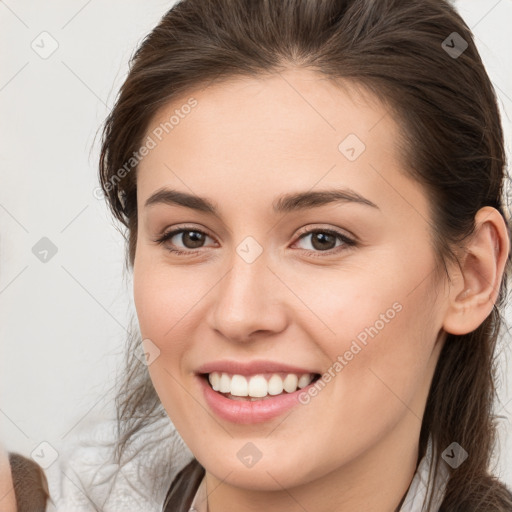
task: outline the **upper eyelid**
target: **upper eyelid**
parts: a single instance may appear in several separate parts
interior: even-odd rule
[[[178,234],[188,231],[200,232],[213,239],[217,238],[209,233],[206,229],[202,228],[198,228],[191,226],[186,225],[182,226],[179,225],[173,228],[164,230],[159,236],[158,234],[156,238],[159,239],[165,238],[171,235],[175,236]]]
[[[341,228],[326,227],[318,225],[313,227],[309,225],[299,229],[297,236],[300,236],[304,234],[310,234],[311,232],[318,231],[334,232],[347,237],[348,238],[357,238],[353,234]],[[216,238],[210,234],[207,229],[201,227],[197,229],[195,226],[187,225],[182,226],[178,225],[176,226],[164,231],[158,237],[163,237],[168,234],[175,233],[182,231],[196,231],[201,232],[205,234],[211,238]],[[345,231],[347,233],[346,235],[341,231]]]
[[[320,226],[315,227],[307,226],[301,229],[297,235],[299,237],[305,234],[310,234],[314,232],[331,232],[337,235],[356,241],[357,237],[348,231],[341,228],[326,227]]]

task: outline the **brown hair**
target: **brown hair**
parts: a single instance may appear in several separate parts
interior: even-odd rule
[[[113,215],[127,228],[127,266],[133,266],[137,238],[136,163],[127,169],[126,165],[138,151],[151,121],[161,107],[201,86],[239,76],[271,75],[292,66],[309,68],[330,79],[353,82],[367,89],[388,106],[401,126],[401,147],[406,169],[428,191],[432,209],[432,235],[441,264],[454,256],[452,250],[473,232],[475,213],[484,206],[493,206],[505,216],[502,202],[505,162],[503,135],[495,93],[477,50],[471,31],[447,0],[183,0],[174,5],[134,53],[128,75],[104,127],[100,161],[100,181]],[[512,511],[512,495],[489,471],[496,435],[495,398],[496,344],[501,324],[500,312],[506,293],[504,278],[494,310],[476,330],[464,336],[448,335],[438,362],[425,409],[420,436],[420,458],[425,452],[429,434],[433,436],[437,462],[443,450],[456,440],[469,454],[468,460],[451,472],[441,511]],[[119,429],[118,458],[131,437],[146,424],[165,414],[145,368],[133,355],[137,339],[133,336],[128,346],[127,373],[117,398]],[[179,497],[181,492],[178,484],[172,492]]]

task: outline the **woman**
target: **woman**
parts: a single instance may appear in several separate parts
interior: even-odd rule
[[[468,28],[446,0],[184,0],[173,7],[136,51],[129,74],[105,126],[100,165],[101,185],[114,216],[126,226],[140,336],[131,340],[127,379],[118,399],[120,433],[115,452],[121,471],[133,439],[148,426],[168,416],[194,457],[165,487],[165,499],[153,510],[222,512],[228,510],[309,511],[511,511],[512,494],[489,470],[495,437],[493,368],[510,245],[502,198],[505,162],[502,131],[495,95]],[[146,365],[139,364],[141,345]]]

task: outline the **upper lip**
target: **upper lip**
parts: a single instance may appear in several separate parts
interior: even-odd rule
[[[315,374],[315,371],[283,363],[266,360],[255,360],[246,362],[230,360],[220,360],[204,364],[197,369],[197,374],[204,374],[211,373],[215,371],[223,373],[245,375],[251,375],[264,373],[283,372],[292,373],[300,375],[305,374]]]

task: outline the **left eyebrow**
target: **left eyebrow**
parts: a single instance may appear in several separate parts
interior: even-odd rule
[[[334,203],[353,203],[365,205],[373,208],[380,209],[376,204],[350,189],[333,189],[331,190],[302,192],[283,195],[273,202],[272,206],[275,213],[287,213],[321,206]],[[220,217],[218,207],[209,199],[184,192],[166,188],[157,191],[148,198],[145,203],[145,207],[160,203],[185,207]]]
[[[379,209],[376,204],[350,189],[331,189],[333,190],[315,191],[311,191],[284,195],[278,198],[273,204],[273,208],[276,213],[286,213],[325,205],[339,202],[344,203],[355,203],[364,205]]]

